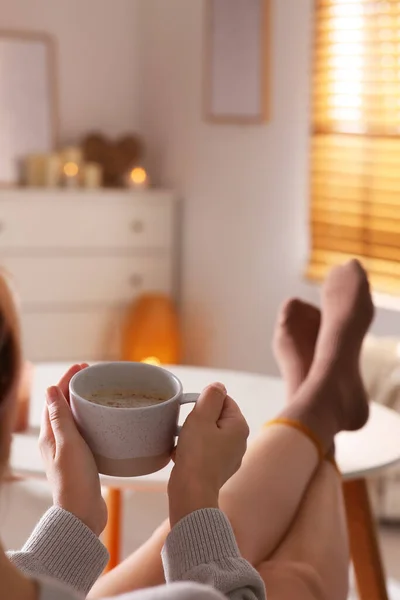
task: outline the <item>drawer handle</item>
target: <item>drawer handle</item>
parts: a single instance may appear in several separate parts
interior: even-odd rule
[[[132,274],[130,278],[130,283],[133,287],[137,288],[142,286],[143,282],[143,276],[139,274]]]
[[[144,224],[143,222],[139,220],[136,220],[131,223],[131,230],[135,233],[142,233],[144,230]]]

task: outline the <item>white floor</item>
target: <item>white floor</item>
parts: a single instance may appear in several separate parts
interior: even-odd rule
[[[3,542],[7,549],[17,549],[21,547],[43,512],[47,509],[51,501],[47,484],[40,482],[20,482],[5,486],[0,497],[0,529]],[[132,551],[146,539],[152,531],[165,517],[167,513],[167,504],[165,495],[146,493],[148,494],[126,494],[124,509],[124,535],[123,554],[125,555]],[[400,526],[396,527],[381,527],[380,532],[381,545],[388,577],[391,579],[391,600],[400,600]],[[136,519],[135,515],[140,515],[140,519]]]

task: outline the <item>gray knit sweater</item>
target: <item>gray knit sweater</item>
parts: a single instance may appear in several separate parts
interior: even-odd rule
[[[220,600],[227,597],[233,600],[265,600],[265,591],[263,582],[256,570],[241,557],[229,522],[221,511],[214,509],[205,509],[194,512],[183,519],[171,530],[162,552],[162,558],[167,585],[134,592],[118,597],[122,600]],[[39,581],[40,600],[74,600],[85,597],[107,563],[108,553],[96,536],[75,516],[57,507],[52,507],[44,516],[21,551],[9,553],[10,560],[22,571]]]

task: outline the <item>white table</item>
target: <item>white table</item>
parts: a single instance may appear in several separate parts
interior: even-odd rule
[[[365,476],[388,467],[400,461],[400,415],[382,406],[372,404],[370,421],[362,431],[355,433],[341,433],[337,439],[337,460],[345,481],[344,489],[347,508],[353,559],[361,598],[367,600],[387,600],[386,588],[365,481]],[[284,404],[285,391],[282,380],[260,375],[180,366],[170,368],[182,382],[186,392],[197,392],[213,381],[222,381],[241,408],[250,426],[250,439],[258,432],[263,423],[276,416]],[[37,443],[37,439],[46,388],[58,381],[69,365],[51,363],[37,365],[34,373],[30,419],[31,428],[29,433],[15,434],[11,454],[11,466],[15,474],[26,477],[44,478],[45,474]],[[165,491],[171,469],[170,465],[157,473],[137,478],[117,478],[102,476],[102,484],[109,487],[109,510],[110,514],[108,539],[112,557],[112,565],[118,561],[121,490],[125,489]],[[182,413],[183,418],[189,409],[185,407]]]

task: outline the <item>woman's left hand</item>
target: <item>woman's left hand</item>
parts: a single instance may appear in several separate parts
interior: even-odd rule
[[[101,494],[101,487],[97,468],[92,453],[76,427],[69,405],[69,383],[72,377],[88,365],[84,364],[71,367],[56,386],[49,388],[47,392],[46,403],[43,414],[39,443],[46,470],[47,477],[52,487],[54,503],[77,517],[99,537],[107,522],[107,508]]]

